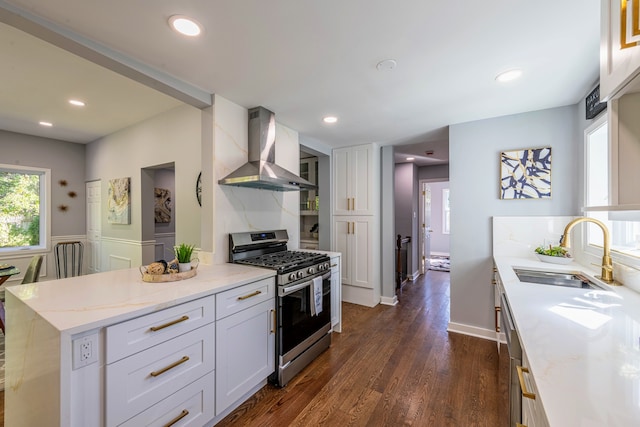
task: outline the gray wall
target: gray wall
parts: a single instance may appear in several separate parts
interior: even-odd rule
[[[449,163],[444,165],[424,166],[418,168],[418,180],[435,180],[444,181],[449,179]]]
[[[412,240],[409,247],[409,251],[407,271],[411,274],[419,270],[418,257],[419,259],[419,252],[418,248],[419,242],[418,233],[419,213],[418,209],[419,199],[419,182],[417,178],[418,167],[412,163],[395,164],[395,221],[396,237],[399,233],[402,237],[411,236]]]
[[[580,165],[582,158],[579,154],[583,138],[578,106],[569,106],[454,125],[450,126],[450,178],[452,219],[451,230],[451,298],[450,322],[486,330],[493,330],[494,316],[491,281],[492,277],[492,240],[491,216],[575,215],[579,213]],[[552,146],[552,199],[532,200],[499,200],[499,156],[501,151],[538,147]]]
[[[47,168],[51,170],[51,236],[84,235],[86,231],[85,200],[85,145],[4,131],[0,130],[0,146],[2,150],[0,162],[4,164]],[[57,208],[61,205],[69,206],[67,210],[63,212]],[[61,179],[67,181],[67,186],[62,186],[58,183]],[[67,194],[72,191],[78,195],[72,198]]]

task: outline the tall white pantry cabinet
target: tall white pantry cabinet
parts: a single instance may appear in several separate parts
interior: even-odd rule
[[[343,301],[372,307],[380,302],[380,187],[379,176],[380,156],[379,147],[373,144],[333,149],[333,210],[332,214],[333,230],[333,250],[342,253],[342,289]]]

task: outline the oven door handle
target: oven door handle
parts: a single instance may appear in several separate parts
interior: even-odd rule
[[[310,280],[300,284],[289,287],[283,287],[279,293],[279,296],[285,296],[292,293],[304,288],[312,285],[314,280]],[[323,275],[322,274],[322,279],[325,280],[329,278],[332,272],[328,272]]]

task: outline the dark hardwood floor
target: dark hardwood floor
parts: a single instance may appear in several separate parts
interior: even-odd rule
[[[494,342],[446,332],[449,315],[449,272],[430,271],[415,282],[405,285],[398,305],[369,308],[343,303],[343,332],[334,334],[332,346],[282,389],[267,385],[218,424],[218,426],[401,426],[504,426],[508,425],[507,398],[507,383],[499,380],[500,363]],[[4,414],[4,392],[0,392],[0,414]]]
[[[449,317],[449,272],[430,271],[415,282],[405,285],[398,305],[369,308],[343,303],[343,333],[333,335],[332,346],[282,389],[268,385],[220,422],[218,426],[376,426],[504,426],[508,425],[507,396],[507,383],[499,380],[500,363],[495,342],[447,332]]]

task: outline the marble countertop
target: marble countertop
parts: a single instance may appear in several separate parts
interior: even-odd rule
[[[95,274],[23,285],[8,286],[5,293],[11,294],[26,304],[59,331],[72,334],[105,326],[239,286],[276,275],[274,270],[233,264],[205,265],[200,264],[195,277],[175,282],[151,283],[142,281],[142,276],[138,268],[104,272]]]
[[[538,262],[532,254],[532,258],[493,257],[503,283],[522,345],[530,364],[530,370],[535,380],[539,396],[551,426],[637,426],[640,422],[640,294],[628,288],[604,285],[606,290],[579,289],[520,282],[513,270],[514,266],[549,271],[581,271],[594,280],[594,271],[575,262],[565,266]]]

